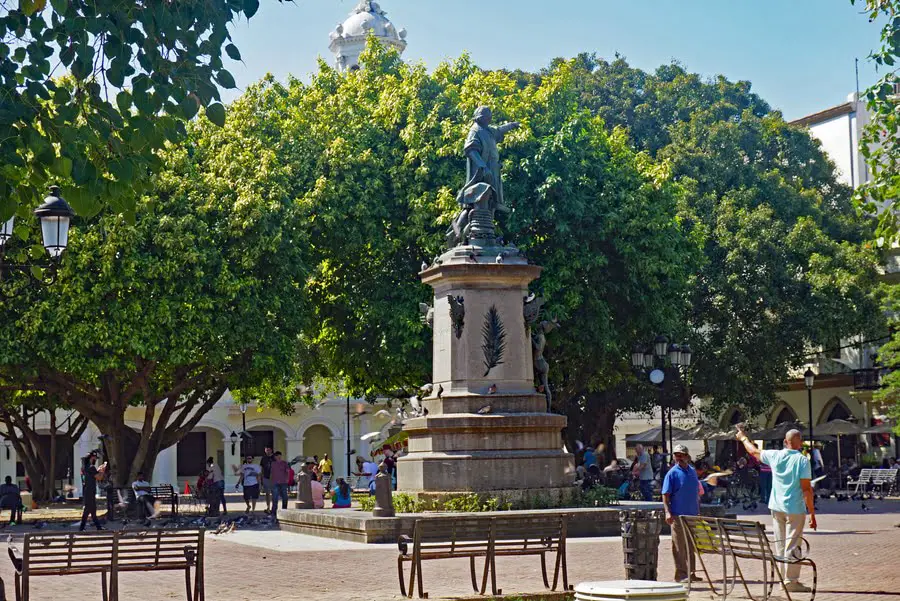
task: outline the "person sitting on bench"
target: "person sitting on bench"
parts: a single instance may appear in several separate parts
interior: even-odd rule
[[[20,490],[18,486],[12,483],[12,478],[6,475],[4,484],[0,485],[0,511],[8,508],[11,512],[9,525],[15,525],[17,514],[20,522],[23,508]]]
[[[156,499],[150,494],[151,488],[151,484],[144,479],[144,474],[140,471],[137,475],[137,480],[132,483],[132,485],[139,508],[145,511],[144,515],[150,518],[157,518],[159,511],[155,505]]]

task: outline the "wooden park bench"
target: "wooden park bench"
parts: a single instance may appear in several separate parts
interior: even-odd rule
[[[566,559],[566,539],[567,515],[539,516],[518,515],[466,517],[456,515],[415,520],[412,536],[401,535],[399,539],[398,571],[401,594],[411,598],[416,584],[419,598],[427,598],[422,581],[422,561],[457,558],[469,559],[471,583],[475,593],[484,594],[490,577],[492,595],[503,594],[497,586],[496,558],[514,556],[540,556],[544,586],[555,591],[561,574],[564,589],[569,590]],[[547,554],[555,554],[552,587],[547,574]],[[476,558],[484,560],[480,586],[476,572]],[[408,589],[405,582],[403,566],[408,561],[411,565]]]
[[[30,579],[41,576],[64,576],[78,574],[101,574],[102,601],[119,601],[118,581],[120,574],[126,572],[184,570],[187,601],[204,601],[204,530],[155,530],[140,532],[97,532],[25,534],[21,558],[10,547],[9,552],[15,571],[16,601],[30,601]],[[192,568],[194,572],[193,587],[191,581]]]
[[[711,590],[715,593],[716,589],[703,558],[704,554],[721,557],[723,578],[721,596],[724,601],[735,586],[739,577],[749,599],[755,599],[750,591],[739,560],[757,560],[763,563],[763,601],[768,601],[776,584],[780,584],[788,600],[792,598],[785,585],[783,568],[792,564],[808,565],[812,568],[813,580],[810,601],[815,599],[817,583],[817,565],[808,557],[809,545],[806,539],[802,540],[802,552],[796,557],[784,557],[773,552],[763,524],[757,522],[699,516],[679,516],[689,537]],[[728,573],[728,561],[730,557],[732,564],[730,583]]]
[[[169,504],[172,515],[178,515],[179,505],[179,497],[177,492],[171,484],[165,484],[163,485],[151,487],[150,492],[151,495],[164,506]]]
[[[149,517],[143,507],[137,501],[137,496],[132,487],[117,487],[113,489],[114,491],[114,511],[120,508],[125,518],[140,519],[146,519]],[[155,500],[160,502],[162,506],[169,505],[172,515],[177,515],[179,507],[179,499],[172,485],[165,485],[150,487],[149,493]],[[108,516],[109,520],[116,516]],[[123,502],[125,507],[120,507]]]

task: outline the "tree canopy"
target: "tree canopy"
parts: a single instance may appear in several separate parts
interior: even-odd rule
[[[575,419],[596,403],[613,412],[601,429],[610,431],[616,412],[650,405],[657,397],[635,381],[627,361],[630,346],[663,331],[691,342],[695,350],[693,390],[721,405],[739,404],[752,414],[767,408],[792,368],[802,364],[813,347],[878,328],[877,304],[872,294],[876,254],[867,244],[873,226],[854,212],[849,189],[836,182],[834,168],[810,134],[787,123],[743,82],[706,81],[675,63],[646,74],[621,59],[608,63],[585,54],[572,61],[559,60],[541,74],[484,72],[464,58],[433,70],[402,63],[392,53],[372,49],[361,71],[344,75],[323,65],[308,85],[292,79],[285,87],[270,81],[248,94],[273,117],[264,132],[278,132],[277,152],[291,167],[299,199],[313,225],[308,291],[316,314],[317,334],[305,342],[307,355],[318,374],[344,381],[354,393],[372,395],[397,390],[407,393],[428,377],[428,337],[419,324],[413,307],[429,293],[415,278],[419,263],[439,253],[443,232],[456,209],[453,197],[463,178],[459,146],[475,105],[492,104],[497,120],[519,120],[525,126],[508,137],[503,149],[505,187],[514,211],[502,225],[503,233],[546,269],[534,288],[548,298],[547,310],[566,323],[550,337],[549,355],[559,408]],[[246,135],[256,135],[247,127],[234,123]]]
[[[869,242],[873,225],[854,211],[851,190],[837,182],[832,164],[809,133],[786,122],[751,90],[750,82],[730,82],[722,76],[708,82],[677,64],[662,66],[653,74],[632,68],[621,58],[608,63],[583,54],[576,62],[580,69],[581,103],[613,125],[626,127],[634,144],[668,167],[675,182],[683,189],[678,217],[703,253],[700,269],[689,278],[689,308],[678,336],[687,339],[694,349],[693,392],[713,401],[713,409],[735,404],[754,414],[768,407],[781,383],[788,379],[790,368],[802,365],[815,345],[832,345],[844,337],[877,330],[881,322],[874,293],[877,255]]]
[[[663,332],[689,341],[695,349],[694,390],[717,401],[759,410],[811,346],[864,330],[876,308],[868,292],[874,272],[874,251],[863,246],[871,228],[850,210],[850,191],[836,183],[832,167],[808,133],[787,124],[742,82],[705,81],[674,64],[645,74],[620,59],[609,63],[585,55],[535,74],[483,71],[464,57],[429,71],[375,45],[362,56],[362,70],[342,74],[323,63],[310,82],[262,80],[234,103],[221,129],[204,119],[190,129],[187,141],[165,152],[166,167],[138,207],[136,226],[119,216],[103,215],[78,222],[57,286],[28,290],[23,280],[6,283],[22,293],[0,309],[0,362],[5,385],[59,394],[106,432],[122,427],[123,408],[130,403],[149,406],[142,435],[124,434],[139,447],[131,463],[122,443],[121,464],[152,469],[152,456],[191,428],[226,387],[288,409],[298,382],[337,381],[354,396],[410,395],[430,378],[430,334],[419,321],[417,306],[431,294],[418,278],[419,265],[440,253],[465,175],[461,146],[476,106],[491,104],[496,119],[523,123],[503,144],[505,191],[513,212],[499,224],[503,236],[545,269],[533,289],[548,300],[545,310],[563,322],[547,341],[557,408],[570,416],[573,433],[585,438],[610,435],[617,412],[649,406],[656,394],[637,382],[628,365],[631,345]],[[29,230],[24,251],[38,239]]]
[[[162,164],[157,153],[167,141],[182,139],[185,133],[184,120],[192,118],[204,106],[211,121],[224,123],[225,113],[217,87],[235,88],[234,78],[223,65],[223,50],[230,60],[240,60],[240,52],[230,41],[229,24],[241,15],[249,19],[259,8],[259,0],[228,0],[223,2],[103,0],[22,0],[2,0],[0,8],[0,223],[18,211],[23,215],[42,198],[49,180],[62,184],[66,198],[80,215],[91,216],[108,203],[114,211],[134,216],[135,204],[149,172],[158,171]]]
[[[900,106],[900,92],[896,89],[900,82],[898,71],[900,67],[900,0],[850,0],[854,4],[864,5],[870,21],[882,23],[880,46],[872,51],[870,57],[882,74],[879,80],[866,91],[866,98],[871,120],[860,143],[860,150],[866,158],[871,174],[871,182],[862,188],[860,199],[864,207],[879,218],[879,235],[890,241],[897,241],[900,230],[897,201],[900,196]]]
[[[870,21],[882,23],[880,47],[873,50],[870,57],[882,72],[882,77],[866,91],[867,107],[870,113],[870,121],[860,145],[861,152],[866,156],[871,175],[871,183],[861,188],[859,200],[868,212],[878,217],[879,225],[877,233],[888,254],[896,254],[896,245],[900,231],[897,202],[900,197],[900,95],[897,88],[900,83],[900,0],[864,0]],[[900,305],[900,286],[894,280],[886,288],[884,308],[890,317],[892,332],[891,340],[879,350],[882,365],[890,370],[883,380],[883,388],[876,393],[876,399],[889,403],[894,417],[900,418],[900,339],[897,328]],[[850,0],[856,5],[858,0]]]
[[[157,452],[178,442],[221,397],[224,391],[288,381],[292,378],[299,337],[307,321],[304,290],[308,273],[301,251],[310,243],[296,216],[298,208],[287,191],[290,175],[277,155],[261,141],[233,140],[207,121],[198,124],[193,142],[168,149],[165,170],[156,179],[153,193],[138,201],[136,223],[106,212],[92,218],[76,220],[56,284],[30,287],[27,275],[13,272],[4,279],[0,319],[0,391],[36,391],[50,395],[94,422],[109,439],[110,457],[117,483],[129,482],[139,469],[151,474]],[[139,433],[124,425],[128,406],[146,407]],[[248,122],[257,118],[253,105],[243,101],[231,109]],[[36,243],[38,233],[30,230],[31,242]]]

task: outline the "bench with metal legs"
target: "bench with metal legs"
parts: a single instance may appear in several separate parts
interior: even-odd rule
[[[489,581],[492,595],[503,594],[497,583],[496,557],[540,556],[543,583],[547,589],[556,590],[561,578],[564,590],[569,590],[566,557],[567,516],[510,516],[470,517],[456,516],[422,519],[415,521],[412,535],[402,535],[398,541],[398,572],[401,594],[411,599],[415,590],[420,598],[428,598],[423,586],[422,561],[456,558],[468,558],[471,582],[474,592],[485,595]],[[552,585],[547,572],[547,554],[555,554]],[[408,585],[403,570],[404,563],[411,563]],[[479,577],[476,560],[485,560]]]
[[[780,584],[788,600],[793,601],[786,586],[784,569],[789,565],[798,564],[809,566],[812,570],[813,581],[810,601],[814,601],[817,587],[817,568],[815,562],[808,558],[809,546],[808,541],[802,540],[803,549],[794,557],[784,557],[773,553],[764,525],[757,522],[695,516],[679,516],[692,542],[703,572],[713,593],[721,596],[724,601],[737,585],[738,578],[750,599],[754,599],[744,575],[740,560],[744,559],[761,561],[763,565],[763,601],[768,601],[776,584]],[[703,555],[719,555],[722,561],[723,578],[721,593],[717,589],[703,560]],[[728,562],[731,558],[731,574],[729,578]]]

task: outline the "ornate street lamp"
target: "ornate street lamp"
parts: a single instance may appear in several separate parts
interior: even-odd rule
[[[658,387],[660,396],[661,420],[661,434],[663,453],[668,452],[666,437],[666,408],[662,403],[663,390],[662,385],[666,378],[666,367],[679,378],[683,369],[686,373],[691,364],[692,351],[689,345],[685,344],[670,343],[666,336],[658,335],[649,346],[638,344],[633,346],[631,357],[632,367],[637,371],[646,372],[650,382]],[[672,430],[671,419],[672,410],[669,408],[668,418],[670,440]]]
[[[238,436],[236,432],[232,431],[229,438],[230,438],[231,446],[231,454],[234,455],[235,451],[235,447],[240,437]]]
[[[46,283],[54,281],[57,261],[67,247],[69,230],[71,221],[75,214],[71,207],[61,196],[60,188],[54,185],[50,187],[49,195],[45,198],[43,203],[34,211],[34,215],[40,220],[41,225],[43,245],[53,260],[49,266],[52,271],[50,280]],[[3,253],[12,236],[15,220],[14,216],[0,224],[0,280],[4,271],[14,269],[28,273],[33,279],[37,279],[32,273],[31,267],[43,268],[47,265],[3,265]]]
[[[809,367],[804,374],[804,379],[808,394],[809,431],[810,444],[813,439],[813,417],[812,392],[815,381],[815,374]]]
[[[69,226],[71,221],[75,214],[71,207],[60,195],[60,188],[54,185],[50,187],[50,194],[33,213],[40,219],[44,246],[52,258],[58,258],[67,247]]]

